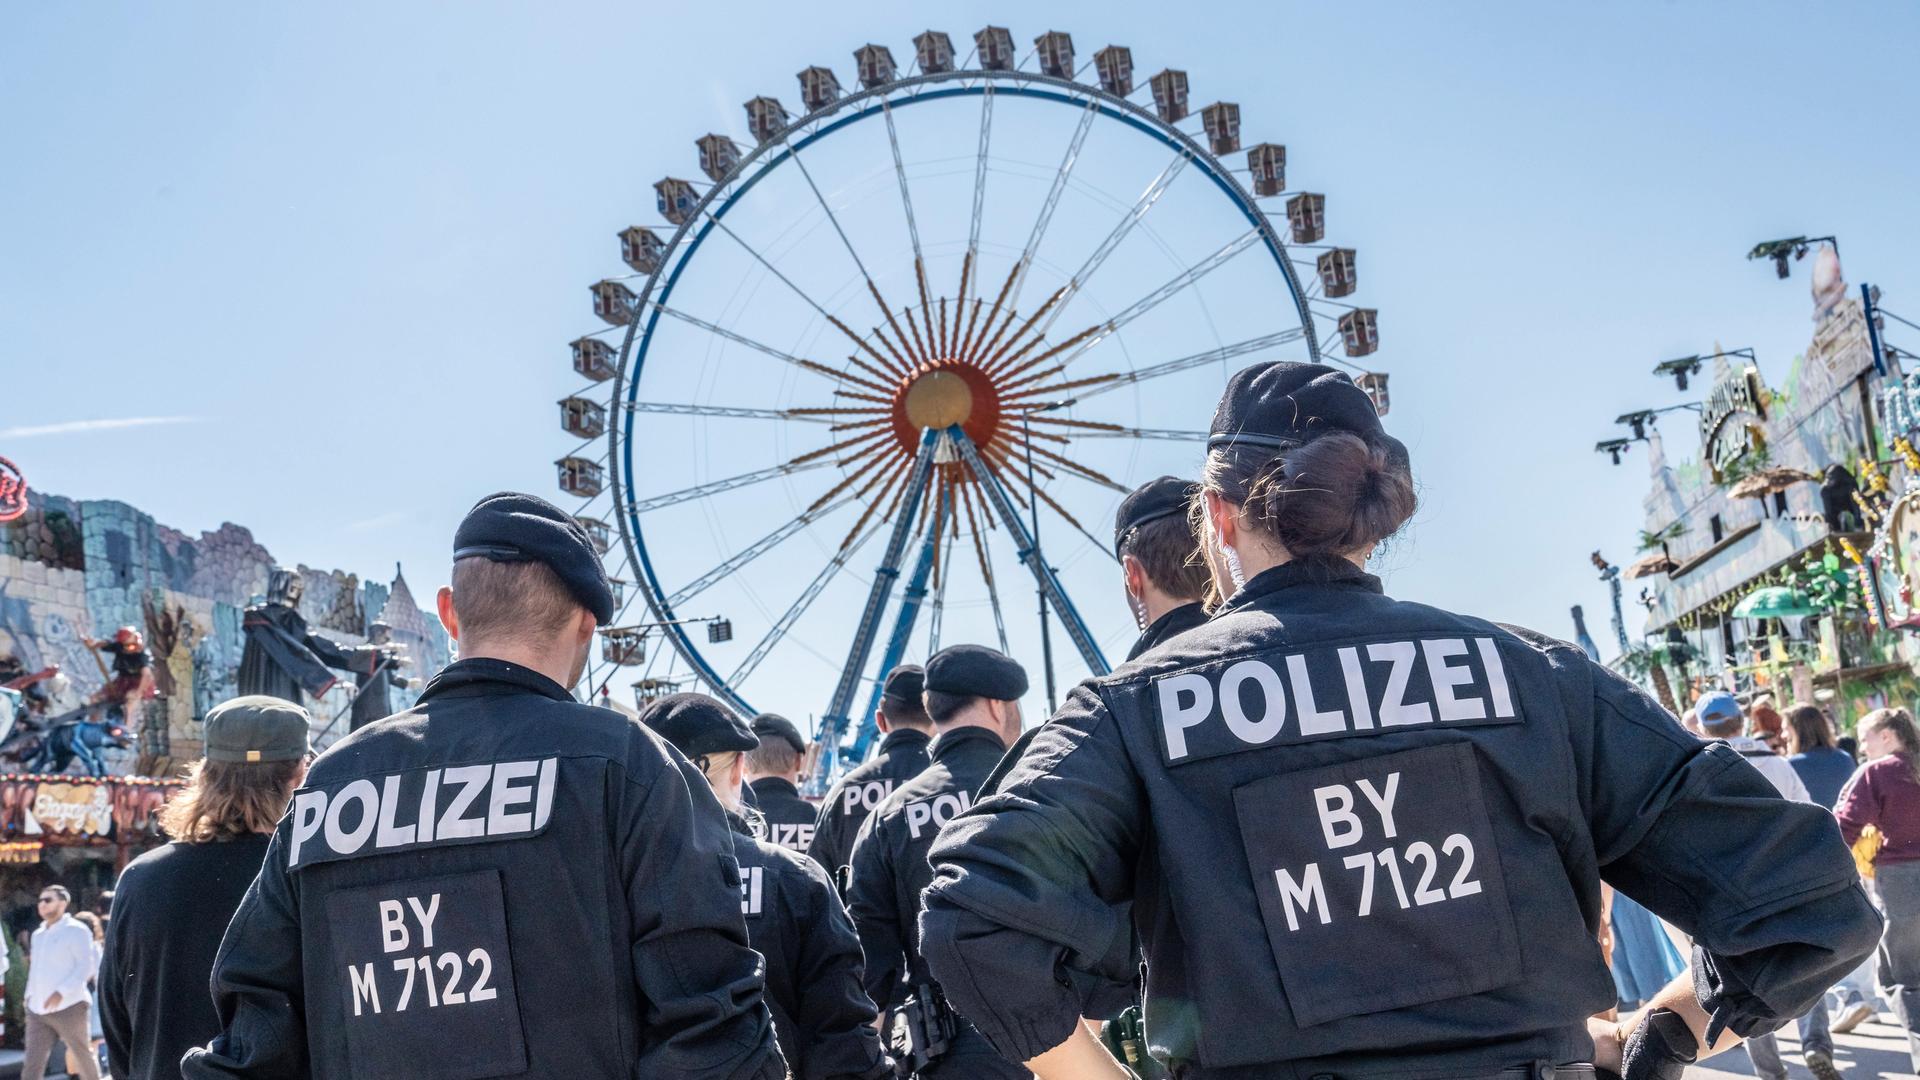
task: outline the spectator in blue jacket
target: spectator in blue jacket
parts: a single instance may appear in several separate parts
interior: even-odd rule
[[[1816,706],[1802,703],[1792,706],[1787,712],[1785,734],[1790,764],[1801,779],[1814,803],[1832,809],[1836,804],[1841,790],[1858,765],[1851,755],[1837,747],[1832,725],[1823,710]]]

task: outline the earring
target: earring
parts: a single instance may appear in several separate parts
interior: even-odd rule
[[[1236,593],[1245,585],[1246,581],[1239,555],[1234,547],[1223,542],[1220,548]]]

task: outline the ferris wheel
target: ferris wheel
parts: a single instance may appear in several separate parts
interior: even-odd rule
[[[656,182],[652,218],[618,233],[627,273],[591,286],[593,311],[606,325],[571,342],[575,370],[591,383],[561,402],[563,428],[584,441],[556,465],[624,587],[621,614],[604,635],[594,686],[626,671],[640,696],[696,685],[742,708],[817,717],[823,774],[867,749],[880,675],[960,640],[994,644],[1052,678],[1104,673],[1136,629],[1123,604],[1106,523],[1126,490],[1164,471],[1193,475],[1204,451],[1205,424],[1227,374],[1252,361],[1284,358],[1346,364],[1385,412],[1387,376],[1352,364],[1378,347],[1376,311],[1346,302],[1356,287],[1354,250],[1324,243],[1324,195],[1287,189],[1284,145],[1242,145],[1240,106],[1226,101],[1190,110],[1188,73],[1167,68],[1137,86],[1130,49],[1111,45],[1079,65],[1068,33],[1046,32],[1021,56],[1007,28],[985,27],[962,58],[945,32],[919,34],[905,70],[883,44],[856,49],[857,87],[844,89],[829,67],[799,71],[800,113],[765,95],[744,104],[746,140],[711,133],[694,140],[705,183],[669,176]]]

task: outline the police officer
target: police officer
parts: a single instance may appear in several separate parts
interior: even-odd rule
[[[707,779],[735,829],[734,844],[741,870],[739,901],[752,946],[765,957],[767,996],[781,1048],[796,1080],[876,1080],[893,1075],[892,1063],[882,1051],[875,1027],[878,1012],[862,986],[862,955],[853,925],[822,869],[805,856],[757,838],[741,813],[740,795],[747,769],[746,758],[769,737],[751,730],[726,706],[705,694],[683,693],[660,698],[641,713],[641,721],[682,752]]]
[[[1699,742],[1639,690],[1563,643],[1387,596],[1363,563],[1415,510],[1407,451],[1383,431],[1370,401],[1345,375],[1317,365],[1271,362],[1237,373],[1215,415],[1203,477],[1209,564],[1225,605],[1207,624],[1074,691],[1000,790],[948,825],[935,846],[921,937],[931,973],[997,1048],[1049,1079],[1124,1075],[1080,1025],[1083,995],[1128,947],[1125,900],[1147,957],[1146,1030],[1152,1052],[1183,1078],[1420,1076],[1584,1075],[1581,1061],[1621,1070],[1620,1028],[1586,1021],[1616,1000],[1596,939],[1602,878],[1696,937],[1693,971],[1657,996],[1623,1053],[1626,1075],[1677,1077],[1684,1062],[1798,1016],[1872,948],[1879,927],[1829,813],[1785,801],[1726,744]]]
[[[764,821],[766,839],[788,850],[805,853],[813,837],[818,811],[799,794],[798,782],[805,767],[806,742],[794,723],[775,713],[761,713],[752,720],[750,728],[758,743],[746,752],[747,786],[753,793],[755,805]]]
[[[1190,508],[1200,492],[1198,483],[1164,475],[1131,492],[1117,509],[1114,527],[1114,547],[1123,569],[1123,586],[1141,633],[1127,655],[1129,660],[1207,621],[1202,601],[1209,583],[1205,565],[1196,558],[1198,543],[1190,519]]]
[[[983,645],[955,645],[934,654],[925,665],[924,704],[938,734],[930,747],[931,764],[918,776],[896,789],[863,825],[853,845],[848,901],[867,960],[866,988],[877,1004],[892,1015],[888,1043],[903,1069],[928,1080],[1028,1079],[1028,1070],[1002,1057],[953,1009],[925,965],[916,935],[921,893],[932,876],[926,853],[943,824],[965,809],[1021,724],[1018,700],[1028,688],[1027,674],[1018,663]]]
[[[932,722],[923,708],[924,672],[920,665],[904,664],[893,668],[884,679],[875,723],[884,736],[874,757],[846,772],[822,802],[809,854],[822,865],[844,893],[845,875],[855,837],[870,815],[898,786],[918,775],[930,763],[926,748],[932,737]]]
[[[313,763],[221,945],[211,981],[224,1033],[181,1062],[185,1077],[390,1077],[603,1076],[784,1078],[766,1005],[759,958],[747,944],[730,829],[702,775],[643,726],[568,696],[582,674],[595,631],[615,611],[611,590],[589,536],[565,511],[532,496],[501,492],[478,502],[455,532],[452,584],[438,593],[439,614],[463,656],[430,682],[416,707],[348,734]]]
[[[1199,492],[1199,484],[1165,475],[1136,489],[1122,500],[1114,521],[1114,547],[1123,571],[1122,584],[1140,632],[1127,655],[1128,661],[1206,621],[1208,616],[1202,601],[1210,584],[1204,564],[1197,559],[1199,545],[1188,513]],[[981,789],[994,792],[1039,732],[1038,726],[1018,738]]]

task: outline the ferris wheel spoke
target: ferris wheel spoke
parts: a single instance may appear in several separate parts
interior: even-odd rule
[[[1071,300],[1083,287],[1160,199],[1192,158],[1182,150],[1148,186],[1128,212],[1070,279],[1065,288],[1066,298],[1040,331],[1044,334]]]
[[[874,302],[880,306],[886,322],[893,332],[895,338],[900,344],[900,350],[906,350],[907,334],[902,331],[891,309],[875,284],[869,279],[866,283]],[[917,358],[918,363],[925,363],[928,359],[922,351]],[[916,363],[900,358],[911,369]],[[908,317],[909,328],[913,325],[910,313]],[[885,340],[876,327],[875,334]],[[917,329],[915,335],[917,339]]]
[[[992,127],[994,95],[991,83],[982,94],[982,108],[971,209],[967,254],[969,264],[978,250],[984,207],[984,198]],[[963,303],[966,298],[966,272],[964,263],[962,285],[957,298]]]
[[[726,418],[785,420],[815,423],[831,423],[831,418],[811,414],[812,410],[780,409],[764,409],[650,402],[628,402],[623,407],[634,412]]]
[[[909,183],[906,174],[891,108],[883,98],[882,109],[914,258],[916,281],[921,304],[921,318],[925,326],[927,343],[930,347],[935,341],[930,299],[926,280],[923,253],[912,202]],[[923,348],[921,354],[926,355],[927,349]]]
[[[1067,426],[1075,428],[1080,438],[1108,438],[1159,439],[1179,441],[1196,440],[1205,440],[1210,433],[1194,430],[1152,429],[1132,427],[1102,422],[1053,417],[1033,416],[1031,423]]]
[[[1129,372],[1117,373],[1109,384],[1085,391],[1079,396],[1083,398],[1105,393],[1121,386],[1137,383],[1218,362],[1222,362],[1304,339],[1304,331],[1295,327],[1286,330],[1245,340],[1202,352],[1145,367]]]
[[[1004,370],[992,372],[994,376],[1001,379],[1010,379],[1026,372],[1077,346],[1103,329],[1097,325],[1088,328],[1024,362],[1014,363],[1035,344],[1042,340],[1038,338],[1008,360]],[[1033,376],[1021,382],[1034,382],[1045,376]],[[1064,362],[1052,370],[1064,370]]]
[[[1018,408],[1020,399],[1047,394],[1052,394],[1071,389],[1108,383],[1118,378],[1117,374],[1109,373],[1020,390],[1006,395],[1002,400],[1015,403],[1012,407]]]
[[[829,463],[823,460],[813,461],[795,459],[783,464],[706,483],[669,493],[631,501],[627,505],[628,512],[637,514],[682,502],[704,498],[798,472],[824,467]]]
[[[881,366],[887,366],[888,362],[844,322],[826,309],[777,268],[757,249],[711,213],[707,211],[706,219],[717,227],[826,321],[842,333],[858,347],[870,354]],[[906,369],[883,372],[863,362],[850,357],[859,366],[884,379],[898,378],[906,374]]]
[[[1069,474],[1123,494],[1131,489],[1119,484],[1100,472],[1030,441],[1016,438],[1002,442],[997,436],[991,446],[1003,454],[1003,461],[1020,453],[1029,452],[1038,458],[1058,466]],[[1035,432],[1035,439],[1046,437],[1061,438],[1046,433]],[[1034,463],[1035,471],[1041,471],[1047,467]],[[1047,475],[1050,480],[1054,474],[1048,471]]]
[[[815,511],[838,496],[848,488],[868,475],[885,460],[883,456],[877,454],[872,456],[860,467],[849,472],[845,477],[807,507],[807,511]]]
[[[1217,251],[1185,270],[1133,304],[1093,327],[1096,332],[1090,335],[1084,332],[1074,337],[1080,343],[1066,353],[1062,365],[1068,364],[1093,348],[1132,321],[1144,315],[1166,301],[1191,287],[1210,273],[1260,241],[1260,233],[1256,230],[1249,230]]]
[[[686,584],[667,598],[666,605],[670,608],[676,608],[721,580],[735,573],[809,525],[814,521],[849,501],[843,498],[822,508],[806,511],[779,526],[752,544]]]
[[[784,351],[690,314],[657,302],[651,302],[657,310],[676,319],[725,339],[815,373],[839,381],[867,387],[883,393],[891,393],[889,387]]]
[[[950,570],[953,546],[958,534],[958,515],[952,517],[952,526],[942,544],[942,549],[936,552],[934,571],[934,594],[929,613],[929,655],[939,652],[947,583],[951,575]]]
[[[863,278],[872,297],[889,324],[895,324],[892,310],[882,296],[869,272],[801,156],[791,142],[793,128],[789,127],[785,136],[789,157],[799,169],[807,184]],[[894,325],[895,335],[904,338],[899,332],[898,326]]]
[[[1097,101],[1090,99],[1070,140],[1054,179],[1019,260],[1015,265],[1012,296],[1016,304],[1026,276],[1076,165],[1094,120],[1098,114]]]
[[[1003,653],[1010,652],[1003,615],[997,591],[997,587],[987,554],[980,510],[976,508],[971,492],[972,485],[962,484],[960,488],[965,506],[969,534],[976,554],[983,581],[987,589],[1000,647]]]
[[[878,529],[869,530],[852,544],[836,553],[789,607],[773,624],[728,678],[728,685],[738,687],[745,681],[825,589],[831,581],[853,556]]]
[[[884,478],[884,483],[877,496],[869,502],[852,529],[840,543],[843,547],[851,543],[854,538],[866,525],[880,505],[891,495],[892,502],[888,503],[888,509],[876,523],[876,527],[892,519],[895,510],[908,487],[905,483],[910,474],[910,470],[897,470],[892,472],[882,472],[875,475],[875,482]],[[874,481],[869,481],[867,487],[862,489],[863,493],[873,486]]]
[[[913,339],[916,353],[925,361],[932,359],[930,348],[931,340],[923,340],[919,324],[914,321],[912,310],[904,310],[902,314]],[[917,275],[924,279],[924,275],[919,273],[916,267]],[[924,283],[921,290],[924,297]],[[925,311],[924,304],[921,311]]]
[[[994,374],[1003,362],[1007,350],[1027,334],[1033,327],[1063,296],[1065,290],[1055,290],[1027,319],[1013,334],[1005,339],[1005,345],[1000,345],[1001,338],[998,334],[982,351],[989,354],[977,363],[990,375]],[[1012,323],[1010,314],[1006,324]],[[1035,343],[1041,339],[1036,336]]]
[[[842,451],[889,436],[891,432],[879,431],[837,442],[794,458],[789,464],[796,464],[808,462],[838,454]],[[873,447],[863,447],[855,456],[868,452]]]

